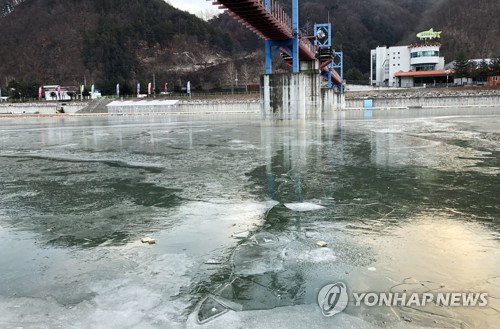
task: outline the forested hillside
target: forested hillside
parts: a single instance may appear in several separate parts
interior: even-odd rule
[[[1,41],[0,54],[0,86],[6,87],[11,81],[26,85],[49,84],[80,85],[85,82],[89,85],[95,83],[105,92],[113,92],[116,83],[120,83],[127,92],[132,92],[136,82],[151,82],[153,74],[160,85],[168,80],[171,87],[183,85],[189,80],[194,88],[205,89],[232,84],[237,76],[241,83],[258,82],[258,77],[263,71],[263,41],[227,15],[222,15],[207,22],[185,12],[180,11],[161,0],[0,0],[0,6],[3,10],[0,20]],[[369,50],[377,46],[405,44],[417,41],[414,33],[432,28],[442,31],[443,52],[449,62],[461,55],[469,58],[490,57],[500,55],[500,7],[497,0],[483,0],[474,2],[462,0],[310,0],[299,2],[302,34],[311,35],[314,23],[332,22],[334,48],[345,52],[345,77],[349,80],[367,80],[369,69]],[[282,5],[290,11],[291,0],[281,0]]]
[[[441,41],[443,44],[442,51],[447,60],[457,59],[461,54],[467,58],[477,58],[500,57],[500,4],[498,0],[485,0],[477,1],[455,0],[444,0],[437,3],[422,19],[417,28],[421,30],[432,26],[436,30],[443,31]]]
[[[18,6],[14,12],[0,19],[0,29],[2,36],[0,51],[0,75],[3,84],[5,80],[31,81],[36,80],[41,83],[80,84],[85,80],[90,83],[97,83],[110,89],[118,82],[132,86],[136,80],[151,79],[153,72],[159,80],[176,79],[175,74],[198,67],[206,68],[227,57],[232,51],[232,39],[225,32],[213,27],[195,16],[175,9],[161,0],[28,0]],[[170,71],[175,66],[175,72]]]

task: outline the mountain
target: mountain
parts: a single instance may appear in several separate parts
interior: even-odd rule
[[[478,58],[500,57],[500,18],[500,5],[498,0],[485,0],[477,1],[455,0],[441,0],[429,9],[418,24],[417,29],[423,31],[432,27],[438,31],[442,31],[442,52],[448,62],[458,58],[462,55],[469,59]],[[407,40],[411,40],[410,36]]]
[[[263,71],[263,41],[227,15],[220,15],[207,22],[187,13],[176,9],[162,0],[0,0],[0,8],[8,8],[0,18],[0,86],[5,86],[12,80],[33,84],[52,84],[79,85],[86,81],[88,85],[95,83],[106,93],[112,93],[117,82],[123,86],[123,92],[133,93],[136,82],[146,85],[155,77],[158,86],[168,81],[170,86],[183,86],[190,80],[193,89],[205,89],[235,84],[237,78],[242,83],[256,83]],[[378,46],[392,46],[416,42],[415,33],[432,28],[442,31],[442,50],[448,62],[462,54],[470,58],[498,56],[500,52],[500,26],[498,0],[483,0],[474,2],[462,0],[301,0],[300,5],[301,28],[304,35],[311,35],[314,23],[332,22],[334,48],[344,52],[346,80],[366,80],[370,69],[369,50]],[[291,13],[291,0],[277,0]]]
[[[19,4],[13,12],[0,19],[1,42],[0,53],[0,75],[8,81],[38,81],[44,84],[54,84],[79,85],[86,80],[88,84],[96,82],[112,91],[117,81],[130,87],[137,81],[150,81],[154,73],[158,81],[177,80],[186,76],[185,71],[194,71],[197,67],[205,68],[225,60],[232,51],[232,39],[227,33],[210,25],[197,17],[176,9],[161,0],[28,0]]]

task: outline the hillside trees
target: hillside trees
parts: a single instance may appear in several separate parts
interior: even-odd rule
[[[492,60],[491,66],[490,64],[491,74],[493,76],[500,76],[500,56],[498,56],[494,58]]]
[[[2,47],[0,47],[0,75],[2,82],[14,79],[20,81],[41,81],[45,84],[80,85],[87,79],[103,90],[114,91],[117,82],[123,85],[133,85],[137,79],[148,79],[155,71],[161,80],[169,79],[178,59],[182,59],[184,51],[198,49],[197,45],[202,44],[203,54],[216,54],[226,56],[231,53],[233,45],[231,37],[225,32],[188,13],[177,10],[162,0],[90,0],[86,1],[68,0],[41,0],[26,2],[10,15],[0,18],[0,31],[2,31]],[[197,61],[188,64],[190,72],[196,70]]]
[[[500,15],[500,7],[497,0],[483,0],[479,1],[457,0],[443,0],[436,3],[422,16],[422,20],[417,27],[418,30],[426,30],[432,27],[436,30],[443,31],[441,42],[443,42],[442,52],[446,59],[450,59],[457,58],[461,51],[468,58],[487,58],[500,53],[500,21],[498,18]]]
[[[162,0],[38,0],[22,2],[11,14],[0,18],[0,30],[2,34],[2,45],[0,49],[0,83],[5,88],[6,81],[40,81],[46,84],[81,85],[84,79],[98,85],[100,89],[113,91],[116,84],[134,86],[136,81],[149,79],[154,72],[158,81],[173,83],[177,81],[199,81],[207,86],[216,84],[227,61],[241,61],[251,55],[253,64],[249,66],[249,81],[256,82],[263,71],[263,41],[228,15],[220,15],[207,23],[192,15],[177,10]],[[378,46],[404,44],[415,41],[415,33],[423,29],[443,30],[442,51],[448,61],[457,57],[459,51],[463,51],[466,58],[484,58],[500,53],[500,25],[498,0],[471,2],[463,0],[400,0],[396,1],[378,0],[310,0],[300,2],[301,27],[306,34],[311,33],[313,23],[332,22],[333,47],[344,52],[346,79],[365,77],[370,69],[369,50]],[[216,72],[200,79],[195,72]],[[282,0],[283,6],[291,13],[290,1]],[[290,70],[277,61],[277,69]]]
[[[484,81],[486,81],[487,77],[491,75],[491,70],[490,65],[484,58],[479,64],[476,69],[476,76],[479,80]]]
[[[8,83],[7,88],[9,92],[9,96],[14,99],[29,98],[38,98],[38,89],[41,84],[38,82],[33,82],[19,81],[13,80]]]
[[[466,59],[465,55],[462,51],[458,56],[454,63],[455,77],[461,79],[461,83],[463,83],[463,78],[468,78],[470,77],[471,65],[468,59]]]

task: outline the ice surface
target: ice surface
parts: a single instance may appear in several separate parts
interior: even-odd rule
[[[237,232],[232,235],[232,236],[236,238],[241,239],[247,238],[250,234],[250,232],[248,231],[245,231],[241,232]]]
[[[317,204],[305,202],[301,203],[287,203],[283,204],[289,209],[295,211],[301,212],[319,210],[324,208],[326,207]]]
[[[323,247],[325,248],[320,248],[314,249],[310,251],[306,251],[300,254],[297,259],[301,262],[319,263],[324,262],[332,262],[336,261],[337,257],[334,255],[333,251],[329,248]]]
[[[244,245],[240,245],[236,250],[233,257],[233,263],[235,267],[234,274],[246,275],[280,271],[283,269],[282,259],[279,258],[280,254],[279,249],[273,248],[266,248],[259,245],[250,245],[246,244]]]
[[[424,328],[407,322],[398,324],[390,325],[387,324],[379,326],[373,324],[358,317],[343,313],[338,314],[333,317],[324,317],[316,304],[287,306],[269,310],[259,310],[239,312],[230,311],[215,319],[204,324],[199,324],[194,314],[190,315],[187,324],[187,329],[201,328],[208,329],[231,328],[246,328],[265,329],[288,328],[299,328],[322,329],[328,328],[365,329],[385,328],[400,329],[407,328],[411,329]]]
[[[182,313],[189,304],[189,300],[176,297],[184,286],[189,285],[190,279],[186,276],[193,264],[186,256],[177,254],[153,255],[150,250],[142,248],[133,248],[129,250],[118,249],[102,252],[99,259],[92,260],[78,252],[71,254],[85,264],[89,262],[101,269],[90,272],[84,268],[78,269],[76,265],[68,260],[67,265],[74,268],[74,278],[68,278],[64,272],[48,271],[39,278],[44,281],[44,290],[36,286],[23,288],[23,293],[17,296],[0,296],[0,326],[4,328],[20,326],[30,328],[156,328],[161,327],[180,328]],[[64,264],[59,263],[57,267],[65,268]]]
[[[249,275],[262,274],[268,272],[278,272],[283,270],[283,261],[280,255],[284,246],[280,245],[277,238],[273,235],[265,232],[261,232],[251,237],[253,238],[237,247],[233,254],[232,261],[234,268],[234,273],[238,275]]]
[[[397,111],[397,118],[376,120],[382,112],[374,112],[371,120],[346,120],[350,113],[342,113],[334,120],[311,121],[303,125],[286,122],[263,124],[256,118],[237,117],[229,121],[205,117],[131,117],[4,119],[0,124],[0,321],[1,328],[283,328],[408,328],[421,324],[426,327],[495,327],[499,305],[495,298],[487,309],[425,309],[419,310],[352,307],[332,318],[324,318],[315,302],[318,290],[326,284],[343,280],[355,291],[390,291],[446,288],[482,290],[498,294],[498,280],[491,275],[500,271],[494,260],[498,247],[498,120],[498,116],[482,117],[483,109],[478,117],[412,119]],[[200,327],[196,306],[209,296],[205,319],[229,309]],[[142,236],[156,237],[156,246],[139,243]],[[250,236],[234,240],[232,233],[248,231]],[[317,240],[328,241],[328,248],[316,248]]]
[[[226,306],[211,297],[207,297],[202,303],[200,308],[198,311],[198,319],[197,319],[199,323],[203,323],[211,320],[218,316],[219,316],[225,313],[229,310]]]

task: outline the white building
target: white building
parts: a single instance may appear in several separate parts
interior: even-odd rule
[[[56,85],[47,85],[43,86],[43,93],[46,100],[72,100],[71,93],[76,96],[75,87],[68,87]]]
[[[399,87],[412,87],[426,84],[441,83],[446,73],[444,69],[445,62],[444,57],[440,57],[440,43],[425,43],[406,46],[385,47],[385,46],[371,50],[371,85],[376,86]]]

